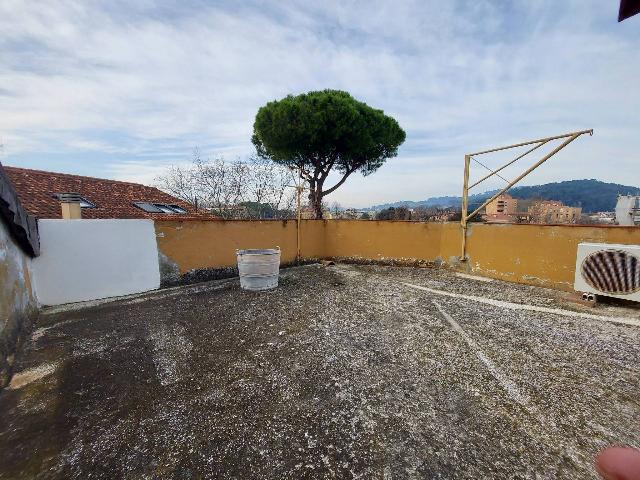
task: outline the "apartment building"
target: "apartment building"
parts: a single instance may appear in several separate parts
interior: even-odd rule
[[[566,206],[562,202],[553,200],[535,201],[528,209],[530,223],[547,224],[574,224],[578,222],[582,214],[582,208]]]
[[[494,223],[511,223],[516,221],[517,217],[517,212],[518,200],[506,193],[503,193],[486,206],[485,214],[483,217],[487,222]]]

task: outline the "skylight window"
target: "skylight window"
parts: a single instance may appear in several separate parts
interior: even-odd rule
[[[73,201],[79,201],[81,208],[97,208],[97,206],[85,198],[77,194],[73,194]],[[61,201],[66,198],[68,199],[70,194],[54,194],[53,197]]]
[[[135,206],[149,213],[156,213],[179,214],[184,214],[188,213],[185,209],[177,205],[172,205],[159,203],[141,202],[134,202]]]
[[[96,205],[91,202],[87,200],[83,197],[81,197],[80,200],[80,207],[83,208],[96,208]]]
[[[153,205],[160,209],[163,213],[176,213],[172,208],[167,205],[161,204],[155,204]]]
[[[186,214],[187,212],[186,210],[181,207],[177,205],[169,205],[169,207],[175,211],[177,213],[182,214]]]

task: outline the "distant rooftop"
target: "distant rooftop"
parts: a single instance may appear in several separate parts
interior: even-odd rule
[[[181,219],[195,217],[213,217],[209,214],[197,212],[193,206],[156,188],[135,183],[15,167],[3,166],[5,172],[16,191],[21,202],[29,213],[39,218],[53,219],[62,218],[59,194],[72,192],[79,194],[82,198],[81,202],[83,218],[104,219],[111,218],[130,219],[139,218],[165,218],[169,216]]]

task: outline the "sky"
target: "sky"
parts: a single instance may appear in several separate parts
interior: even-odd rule
[[[364,207],[385,202],[461,194],[464,153],[593,127],[595,135],[581,137],[524,180],[523,185],[587,178],[639,186],[640,118],[640,15],[617,24],[617,0],[530,0],[517,3],[505,0],[335,1],[108,1],[73,0],[47,1],[1,0],[0,9],[0,160],[3,164],[152,184],[171,164],[187,164],[195,146],[207,157],[246,158],[253,150],[250,140],[256,110],[269,101],[313,90],[340,89],[396,118],[408,135],[398,154],[371,176],[354,175],[326,200],[347,207]],[[505,154],[482,157],[483,164],[494,168],[510,158]],[[508,180],[528,166],[522,159],[504,172]],[[498,178],[476,187],[479,192],[501,186]],[[483,167],[474,163],[471,178],[484,176]]]

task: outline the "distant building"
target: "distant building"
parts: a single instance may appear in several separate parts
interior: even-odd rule
[[[615,223],[615,212],[596,212],[587,216],[593,223],[606,224],[611,224]]]
[[[535,223],[542,224],[546,223],[557,224],[575,224],[580,220],[582,213],[582,208],[578,207],[570,207],[563,204],[562,202],[553,200],[545,200],[535,202],[528,208],[530,223]]]
[[[629,226],[640,225],[640,196],[624,195],[619,195],[615,211],[615,219],[617,224]]]
[[[490,223],[507,223],[516,222],[518,217],[517,206],[518,208],[518,200],[509,195],[510,194],[503,193],[487,205],[485,211],[483,218]]]

